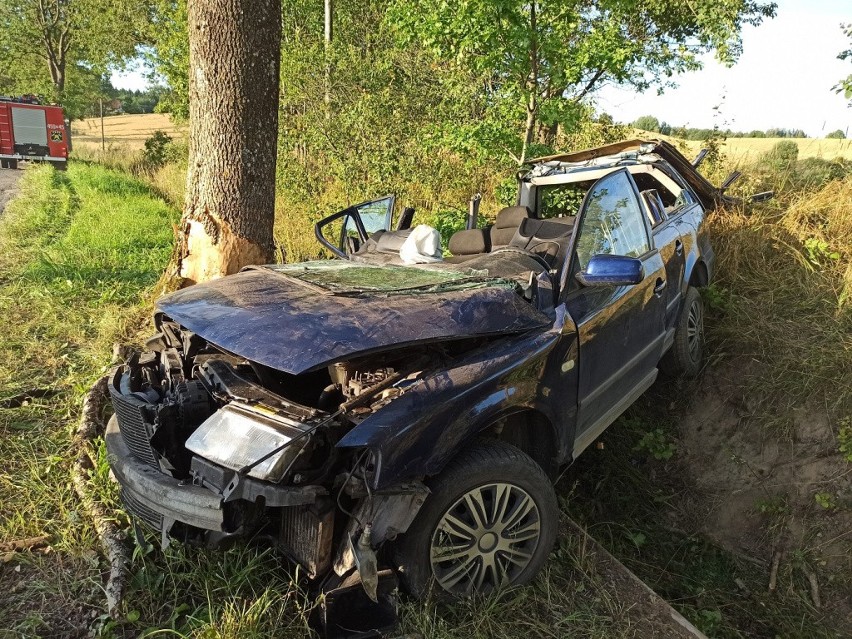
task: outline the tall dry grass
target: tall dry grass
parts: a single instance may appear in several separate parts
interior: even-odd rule
[[[721,350],[749,355],[754,365],[742,371],[755,402],[763,401],[773,408],[765,414],[783,424],[787,408],[817,404],[828,409],[839,418],[852,412],[852,175],[844,179],[831,181],[821,188],[783,195],[781,205],[723,210],[708,218],[718,262],[718,274],[708,299],[722,317],[713,323],[712,334]]]

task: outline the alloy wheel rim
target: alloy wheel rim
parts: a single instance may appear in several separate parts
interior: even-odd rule
[[[693,362],[699,361],[700,357],[703,340],[703,310],[700,301],[694,301],[690,307],[687,322],[687,340],[690,356]]]
[[[513,584],[529,565],[539,544],[541,532],[541,519],[538,507],[529,493],[514,484],[495,482],[473,488],[456,500],[440,519],[431,539],[430,560],[433,576],[443,589],[454,594],[471,594],[475,592],[487,592]]]

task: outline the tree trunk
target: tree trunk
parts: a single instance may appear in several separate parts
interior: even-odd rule
[[[537,30],[537,7],[536,2],[532,2],[529,7],[530,17],[530,43],[529,54],[530,70],[526,82],[526,87],[529,92],[526,107],[526,118],[524,135],[521,153],[518,163],[519,167],[526,162],[529,147],[532,142],[537,121],[538,109],[537,95],[538,91],[538,53]]]
[[[190,0],[188,7],[190,54],[190,135],[186,198],[172,272],[190,284],[238,272],[245,265],[271,262],[274,249],[273,240],[281,20],[281,0]]]

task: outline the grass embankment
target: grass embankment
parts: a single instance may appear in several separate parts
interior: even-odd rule
[[[705,294],[710,364],[700,379],[690,382],[661,380],[605,434],[606,450],[588,451],[565,477],[575,491],[574,512],[597,539],[711,637],[846,637],[852,598],[852,445],[852,237],[852,176],[824,183],[780,191],[776,200],[763,205],[717,212],[708,221],[718,262],[715,281]],[[747,192],[790,181],[791,175],[768,174],[753,166]],[[769,586],[775,560],[778,565],[772,591]],[[803,175],[793,167],[793,183]]]
[[[0,410],[0,455],[5,460],[0,476],[0,543],[47,535],[51,552],[12,552],[0,566],[0,637],[77,636],[128,637],[150,632],[202,637],[307,637],[307,617],[313,605],[289,577],[278,556],[266,550],[241,547],[224,553],[189,549],[174,545],[164,552],[152,545],[136,542],[124,618],[111,620],[104,614],[103,563],[95,533],[70,485],[69,476],[75,453],[70,442],[83,392],[109,365],[112,343],[134,341],[150,312],[150,299],[171,251],[172,229],[178,214],[141,181],[102,166],[73,163],[65,175],[45,166],[26,171],[21,192],[0,221],[0,313],[7,321],[0,347],[0,400],[36,389],[51,389],[58,394]],[[651,626],[613,592],[610,574],[598,574],[596,563],[580,536],[565,535],[544,577],[509,598],[471,601],[437,609],[432,603],[406,605],[403,626],[433,638],[559,636],[567,632],[598,638],[639,636]],[[100,448],[101,459],[91,485],[126,525]]]
[[[849,594],[849,547],[834,545],[834,557],[825,554],[852,511],[848,482],[836,441],[810,461],[829,460],[839,472],[794,486],[782,483],[771,467],[743,517],[757,522],[745,530],[766,548],[756,550],[716,541],[703,520],[708,511],[727,508],[725,502],[701,487],[697,467],[710,449],[690,450],[688,417],[703,413],[702,393],[720,370],[745,408],[716,440],[751,431],[757,438],[795,451],[800,437],[790,413],[809,410],[827,420],[837,437],[842,420],[852,413],[850,369],[850,209],[851,179],[799,185],[797,165],[786,165],[791,174],[756,175],[746,192],[780,184],[780,198],[765,206],[713,215],[711,222],[719,276],[707,295],[712,363],[708,373],[695,383],[660,382],[605,435],[606,448],[590,450],[565,475],[558,489],[564,511],[586,523],[593,535],[712,637],[842,637],[842,610],[834,604]],[[21,196],[0,222],[0,312],[9,319],[0,348],[0,399],[37,387],[59,389],[59,394],[16,409],[0,409],[0,453],[7,462],[0,476],[0,538],[4,541],[47,534],[53,554],[18,553],[0,567],[0,617],[10,636],[82,636],[92,627],[101,636],[134,636],[158,628],[184,637],[305,636],[309,603],[270,552],[243,548],[220,554],[173,547],[164,552],[145,545],[136,548],[125,617],[114,621],[103,616],[102,575],[94,534],[69,486],[70,437],[84,389],[107,367],[112,342],[131,340],[150,312],[149,298],[170,252],[175,208],[160,200],[165,184],[180,192],[178,164],[144,174],[157,188],[103,167],[74,163],[65,176],[46,167],[27,172]],[[612,637],[651,636],[628,599],[623,601],[576,536],[566,535],[542,575],[531,585],[506,597],[444,605],[405,604],[402,630],[445,638],[547,636]],[[709,481],[739,491],[725,467],[708,468]],[[94,479],[105,499],[118,509],[102,462]],[[774,551],[784,550],[775,593],[766,591]],[[721,449],[740,466],[755,463],[754,451]],[[808,573],[821,583],[822,610],[812,604]],[[286,228],[308,224],[296,215]],[[704,432],[717,426],[714,413]],[[847,451],[852,457],[852,426]]]

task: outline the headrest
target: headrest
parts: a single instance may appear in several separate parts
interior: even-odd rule
[[[450,238],[448,248],[453,255],[474,255],[488,252],[489,248],[486,233],[481,229],[469,229],[456,232]]]
[[[525,206],[512,206],[501,209],[497,214],[494,228],[500,229],[509,228],[517,228],[523,220],[530,217],[531,213],[529,209]]]

